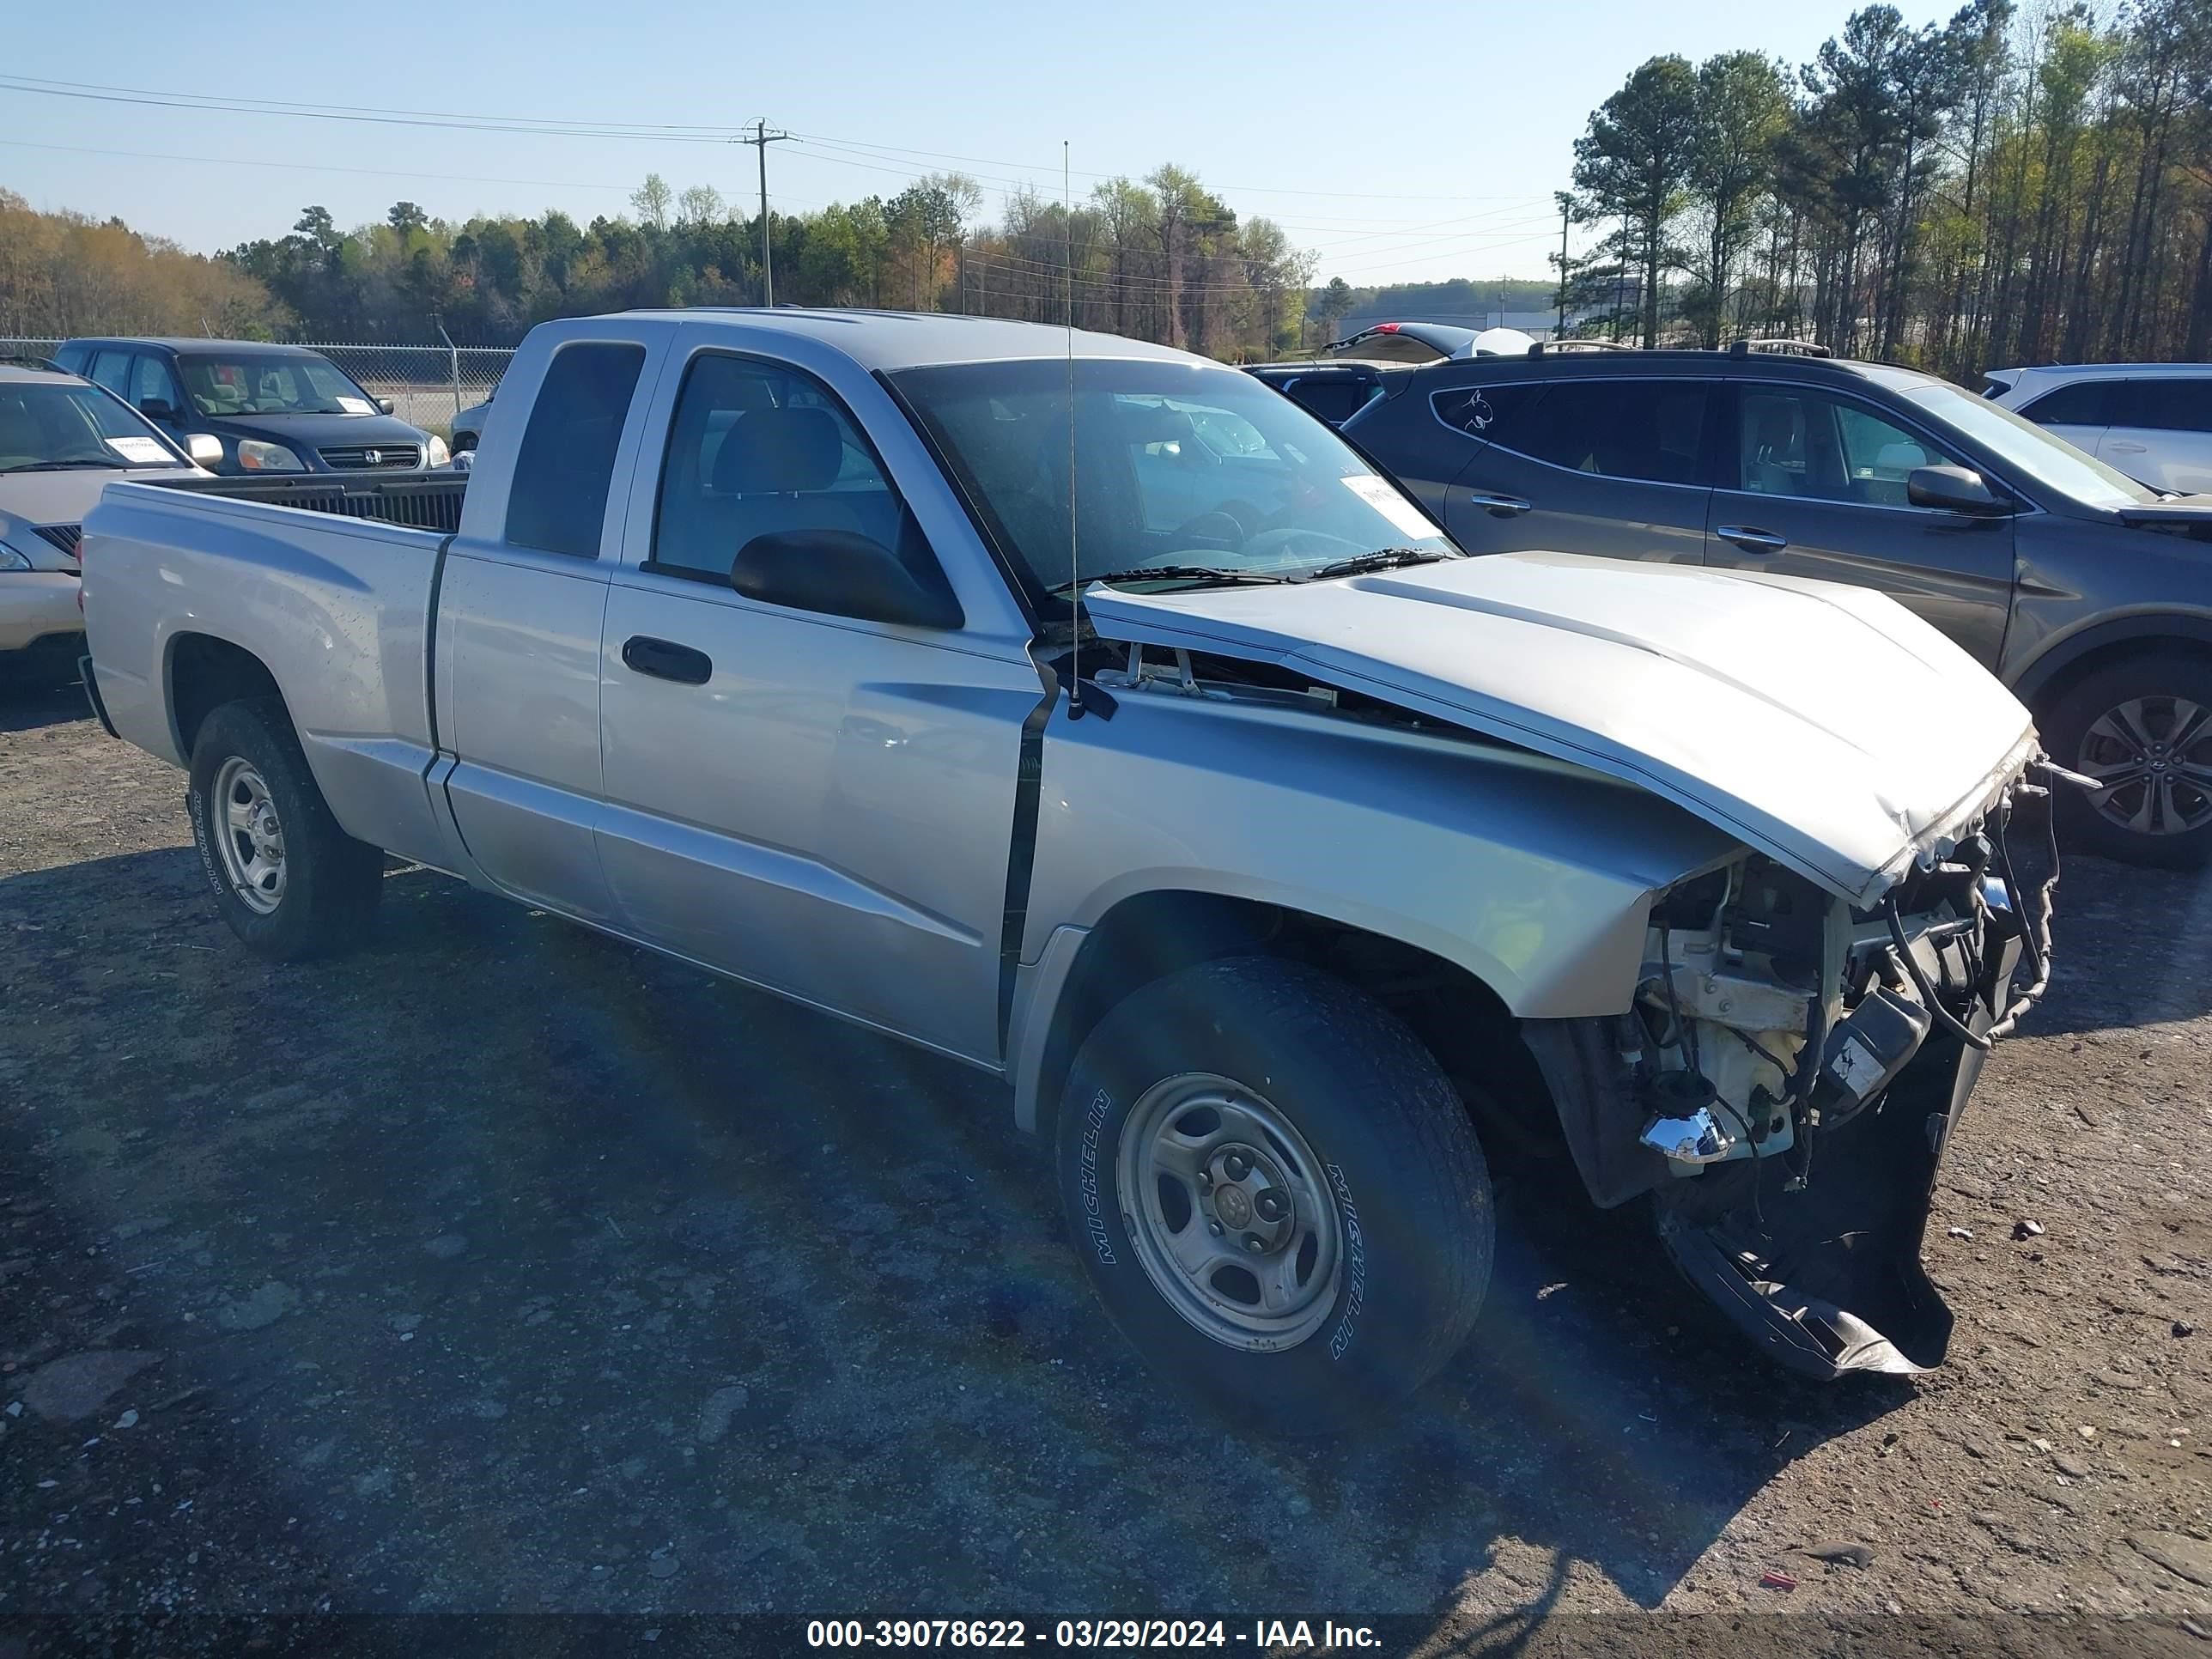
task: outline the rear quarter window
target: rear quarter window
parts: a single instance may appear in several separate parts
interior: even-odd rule
[[[598,557],[616,453],[645,357],[644,347],[633,343],[583,343],[566,344],[557,349],[532,408],[511,483],[504,539],[511,545],[586,559]]]
[[[1520,447],[1511,437],[1527,438],[1529,420],[1547,387],[1547,383],[1506,382],[1492,385],[1459,387],[1431,393],[1431,404],[1437,419],[1448,427],[1480,441],[1505,443],[1510,447]]]
[[[2110,417],[2106,413],[2108,389],[2112,383],[2101,380],[2085,380],[2063,386],[2030,402],[2021,411],[2026,417],[2041,425],[2062,424],[2087,426],[2107,424]]]
[[[1602,477],[1688,485],[1697,483],[1705,412],[1713,391],[1710,383],[1685,377],[1647,380],[1569,380],[1553,383],[1532,404],[1498,406],[1503,386],[1480,388],[1480,404],[1487,405],[1491,422],[1480,431],[1492,443],[1553,465]],[[1482,407],[1471,404],[1462,417],[1471,425],[1482,416]]]

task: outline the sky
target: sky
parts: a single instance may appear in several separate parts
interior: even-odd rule
[[[1080,13],[1006,0],[842,0],[836,6],[570,0],[427,4],[338,24],[316,46],[310,7],[232,30],[213,12],[128,1],[94,9],[20,2],[0,64],[0,182],[41,208],[110,216],[204,252],[285,233],[311,202],[351,227],[407,198],[441,218],[560,208],[580,222],[619,213],[648,171],[680,189],[708,183],[750,216],[758,192],[755,151],[727,136],[758,118],[799,137],[769,147],[769,199],[781,211],[894,193],[929,171],[957,167],[982,182],[987,217],[1023,184],[1057,196],[1065,142],[1079,197],[1103,178],[1182,164],[1245,217],[1270,216],[1317,260],[1317,279],[1365,283],[1544,276],[1560,230],[1552,193],[1570,185],[1573,142],[1593,109],[1647,56],[1759,48],[1799,65],[1840,27],[1851,0],[1582,0],[1577,4],[1404,0],[1389,9],[1283,0],[1259,9],[1137,0]],[[374,119],[331,119],[173,107],[179,95],[380,112]],[[600,133],[457,131],[452,117],[518,126],[605,123]],[[1960,1],[1894,0],[1913,24],[1947,16]],[[98,99],[21,89],[30,80],[102,92]]]

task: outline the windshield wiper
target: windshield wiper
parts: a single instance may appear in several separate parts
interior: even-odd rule
[[[1119,570],[1084,576],[1051,586],[1046,591],[1056,595],[1097,582],[1112,583],[1147,580],[1175,580],[1227,584],[1282,584],[1292,579],[1285,574],[1234,570],[1221,568],[1186,565],[1166,565]]]
[[[1327,564],[1304,574],[1299,580],[1315,580],[1443,561],[1464,555],[1408,547],[1382,549]]]
[[[23,463],[0,469],[0,473],[19,473],[93,468],[108,470],[126,470],[128,465],[122,461],[101,459],[77,459]]]

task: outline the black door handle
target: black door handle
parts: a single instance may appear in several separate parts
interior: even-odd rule
[[[1755,527],[1721,525],[1713,533],[1750,553],[1767,555],[1781,551],[1789,546],[1787,538],[1776,533]]]
[[[1531,503],[1524,499],[1495,492],[1478,489],[1470,491],[1468,499],[1471,505],[1486,510],[1495,517],[1510,518],[1531,511]]]
[[[637,673],[687,684],[704,684],[712,677],[713,664],[706,653],[684,645],[655,637],[641,635],[629,638],[622,647],[622,659],[626,665]]]

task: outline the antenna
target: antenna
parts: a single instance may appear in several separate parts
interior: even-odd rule
[[[1082,711],[1080,665],[1080,595],[1078,561],[1077,503],[1076,377],[1074,344],[1072,191],[1068,141],[1063,139],[1063,210],[1066,339],[1068,406],[1068,461],[1067,491],[1071,580],[1070,593],[1073,644],[1070,698],[1070,719],[1080,718]]]

